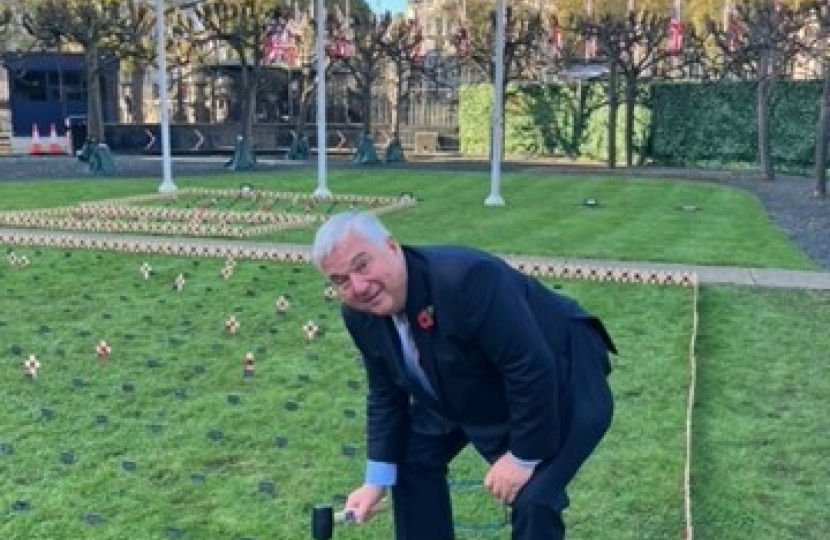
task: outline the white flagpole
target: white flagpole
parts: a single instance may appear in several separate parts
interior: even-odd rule
[[[315,0],[316,28],[316,40],[315,45],[317,80],[316,97],[317,119],[318,176],[318,182],[314,195],[318,197],[330,197],[331,193],[327,186],[327,152],[326,129],[327,125],[326,112],[326,80],[325,71],[326,67],[325,36],[326,13],[324,0]]]
[[[157,80],[159,99],[159,114],[161,137],[162,169],[163,180],[158,189],[163,193],[171,193],[176,191],[177,187],[172,179],[172,163],[170,141],[170,126],[168,106],[168,84],[166,54],[166,30],[164,6],[164,0],[155,0],[156,18],[157,46],[156,54],[157,58]]]
[[[497,0],[494,48],[494,62],[495,66],[494,81],[494,93],[492,117],[491,154],[491,191],[484,203],[488,206],[502,206],[506,203],[500,193],[501,173],[501,158],[503,143],[503,113],[505,68],[504,63],[505,31],[506,25],[505,0]]]

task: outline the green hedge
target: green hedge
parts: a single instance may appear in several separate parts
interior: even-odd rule
[[[604,160],[606,156],[607,124],[607,108],[600,103],[605,99],[606,89],[602,84],[586,83],[581,90],[587,92],[586,109],[592,112],[583,119],[584,125],[581,131],[575,135],[574,129],[578,119],[579,87],[572,85],[533,85],[508,87],[505,97],[505,154],[509,156],[553,155],[583,156]],[[461,153],[471,155],[488,155],[492,115],[492,87],[488,85],[464,86],[460,92],[459,121],[459,141]],[[648,111],[639,106],[636,115],[637,124],[635,142],[638,147],[643,145],[648,131]],[[618,159],[622,159],[624,150],[624,110],[621,106],[618,113],[617,136]]]
[[[738,81],[715,84],[683,83],[654,85],[652,89],[652,108],[653,112],[651,157],[660,164],[691,164],[707,162],[732,163],[753,163],[757,161],[756,85],[750,82]],[[775,163],[796,166],[809,166],[814,152],[815,131],[822,85],[815,81],[781,81],[775,87],[771,115],[773,158]]]
[[[662,83],[646,87],[641,98],[648,106],[638,106],[635,111],[635,156],[644,150],[652,162],[669,165],[730,164],[755,163],[757,158],[756,86],[753,82],[737,81],[714,84],[691,83]],[[578,104],[578,87],[556,85],[510,86],[506,94],[505,154],[509,156],[540,155],[577,155],[605,161],[607,149],[607,107],[602,105],[607,92],[603,83],[585,83],[589,115],[583,119],[584,127],[575,139],[574,133]],[[815,132],[821,89],[820,81],[783,81],[776,84],[771,114],[773,158],[778,166],[809,167],[813,159]],[[492,92],[490,85],[466,86],[460,92],[459,124],[461,153],[485,156],[489,150]],[[624,162],[624,107],[620,106],[617,126],[617,163]]]

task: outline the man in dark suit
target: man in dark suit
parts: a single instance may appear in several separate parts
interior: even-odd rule
[[[317,230],[312,256],[317,267],[339,292],[344,322],[364,361],[368,383],[367,412],[367,462],[365,482],[347,498],[346,506],[359,524],[374,515],[387,490],[391,491],[397,540],[452,540],[454,536],[451,502],[447,481],[448,463],[469,443],[491,464],[482,485],[510,509],[513,540],[557,540],[565,537],[562,512],[568,504],[566,487],[610,426],[614,403],[606,378],[610,371],[609,352],[617,352],[602,324],[572,300],[558,294],[494,256],[471,248],[443,246],[415,247],[400,245],[373,214],[356,212],[334,216]]]

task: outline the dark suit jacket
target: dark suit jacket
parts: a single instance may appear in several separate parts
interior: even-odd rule
[[[501,259],[470,248],[442,246],[404,247],[408,276],[406,312],[424,368],[436,395],[432,395],[407,375],[399,338],[392,319],[359,312],[344,306],[343,315],[347,328],[364,359],[369,389],[367,408],[367,458],[383,462],[400,462],[409,429],[446,429],[448,421],[464,430],[473,444],[486,457],[496,457],[508,449],[522,459],[547,459],[555,456],[567,431],[574,391],[570,376],[574,362],[596,362],[596,384],[604,384],[609,368],[606,350],[601,359],[572,357],[577,342],[590,336],[601,339],[608,351],[617,352],[602,323],[579,307],[577,303],[546,288],[535,279],[512,268]],[[433,411],[432,420],[417,411],[424,406]],[[429,313],[433,324],[424,324],[422,313]]]

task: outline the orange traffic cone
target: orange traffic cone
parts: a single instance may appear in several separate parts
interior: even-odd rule
[[[50,126],[49,149],[49,154],[54,155],[60,155],[64,153],[63,146],[60,142],[57,133],[56,126],[53,122]]]
[[[32,136],[30,150],[30,155],[39,155],[42,153],[42,149],[38,127],[36,123],[33,123],[32,128]]]

